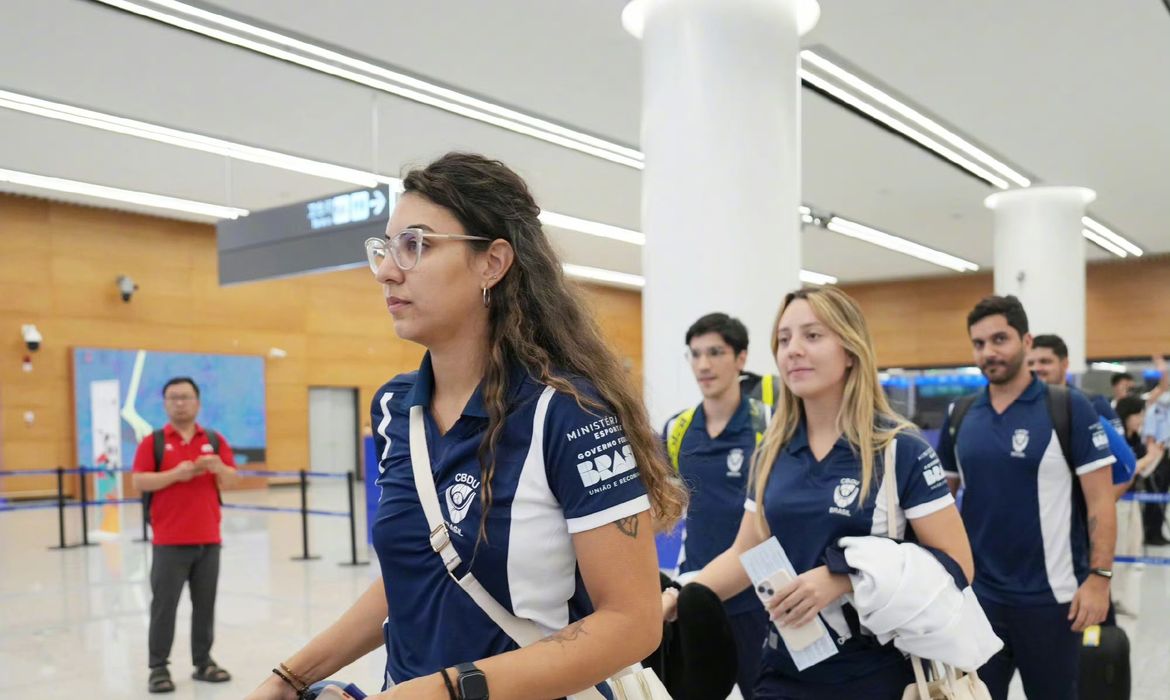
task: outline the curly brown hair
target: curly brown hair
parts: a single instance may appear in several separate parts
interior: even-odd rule
[[[625,431],[650,500],[656,528],[668,529],[681,517],[687,502],[686,492],[667,460],[637,392],[583,301],[580,292],[565,279],[560,262],[538,219],[540,211],[523,179],[499,161],[474,154],[453,152],[404,176],[404,192],[417,194],[451,211],[468,234],[490,239],[470,242],[471,249],[484,252],[495,238],[507,241],[514,251],[514,263],[500,282],[492,288],[486,370],[483,382],[483,394],[490,421],[478,453],[483,469],[481,488],[484,515],[480,525],[480,540],[486,537],[486,516],[492,501],[492,479],[495,469],[495,449],[504,426],[509,365],[520,364],[543,383],[572,396],[584,409],[597,411],[612,407]],[[579,392],[567,377],[580,376],[593,384],[604,406]]]

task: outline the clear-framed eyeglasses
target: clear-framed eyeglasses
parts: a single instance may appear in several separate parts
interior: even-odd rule
[[[413,269],[418,265],[426,245],[426,239],[467,240],[492,240],[486,237],[455,234],[435,233],[416,228],[408,228],[389,238],[373,237],[366,239],[364,244],[369,265],[373,273],[377,273],[388,252],[399,269],[405,271]]]

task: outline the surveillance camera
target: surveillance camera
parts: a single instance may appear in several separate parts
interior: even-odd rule
[[[38,350],[43,340],[43,337],[34,324],[22,325],[22,337],[26,346],[30,352],[34,352]]]
[[[124,302],[130,302],[134,292],[138,290],[138,285],[128,276],[124,275],[120,275],[116,281],[121,297]]]

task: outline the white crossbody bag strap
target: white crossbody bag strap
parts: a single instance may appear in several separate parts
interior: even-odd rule
[[[433,550],[440,555],[450,577],[464,590],[489,618],[507,634],[518,646],[523,647],[536,643],[546,636],[534,622],[520,618],[507,611],[479,582],[469,570],[460,578],[454,573],[461,560],[452,543],[442,513],[436,489],[427,446],[425,426],[422,406],[412,406],[410,410],[410,448],[412,468],[415,485],[430,531],[430,543]],[[602,695],[594,687],[571,696],[575,700],[602,700]],[[547,404],[548,399],[542,395],[542,400]],[[537,410],[538,417],[544,412]]]
[[[886,497],[887,534],[889,538],[894,540],[898,539],[896,514],[898,506],[896,472],[896,438],[892,438],[883,455],[883,483],[885,487]],[[914,655],[910,655],[910,660],[921,700],[930,700],[930,691],[921,666],[921,659]]]
[[[462,562],[450,539],[446,524],[443,518],[435,485],[427,446],[423,413],[424,407],[412,406],[410,414],[410,447],[412,468],[416,489],[430,529],[430,543],[433,550],[440,555],[449,574],[486,614],[521,647],[537,642],[545,636],[534,622],[516,617],[503,608],[482,586],[469,570],[463,577],[456,577],[454,572]]]

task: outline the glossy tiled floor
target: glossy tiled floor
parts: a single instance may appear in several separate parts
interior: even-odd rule
[[[45,548],[58,539],[55,510],[0,513],[0,678],[7,691],[22,689],[16,696],[49,700],[57,698],[132,698],[165,697],[206,700],[240,698],[270,673],[269,669],[334,620],[378,575],[370,566],[351,568],[337,564],[350,558],[347,520],[323,516],[310,519],[311,552],[322,557],[309,563],[289,560],[301,550],[299,516],[226,510],[213,657],[234,675],[234,681],[222,684],[198,683],[190,678],[189,599],[180,605],[171,669],[178,692],[164,697],[146,693],[146,642],[149,602],[149,546],[131,541],[133,534],[87,548],[52,551]],[[370,691],[380,687],[384,656],[378,651],[346,670],[345,674]],[[343,487],[324,481],[309,489],[312,507],[342,510],[345,502]],[[268,494],[249,492],[228,494],[227,501],[295,505],[297,493],[279,488]],[[79,515],[75,509],[66,512],[71,541],[78,541]],[[137,506],[125,508],[126,524],[136,528],[140,523]]]
[[[145,692],[149,548],[132,540],[133,533],[88,548],[51,551],[46,547],[56,542],[56,518],[54,510],[0,513],[0,678],[7,697],[113,699],[160,697]],[[226,510],[214,657],[236,677],[222,686],[197,683],[189,678],[189,601],[181,605],[171,665],[178,691],[168,698],[210,700],[241,697],[269,673],[269,668],[338,616],[378,574],[368,566],[352,568],[338,565],[349,558],[348,528],[344,518],[311,518],[311,550],[322,558],[308,563],[289,560],[301,550],[298,516]],[[1121,619],[1132,639],[1135,700],[1170,700],[1170,567],[1148,567],[1140,575],[1140,615]],[[377,651],[339,674],[371,691],[379,685],[383,658]],[[345,502],[343,487],[324,481],[311,487],[312,507],[341,510]],[[297,493],[278,488],[268,493],[246,492],[228,495],[229,502],[295,505]],[[78,540],[78,512],[68,511],[69,540]],[[132,529],[138,526],[137,506],[125,508],[125,521]],[[1016,687],[1012,699],[1025,697]]]

